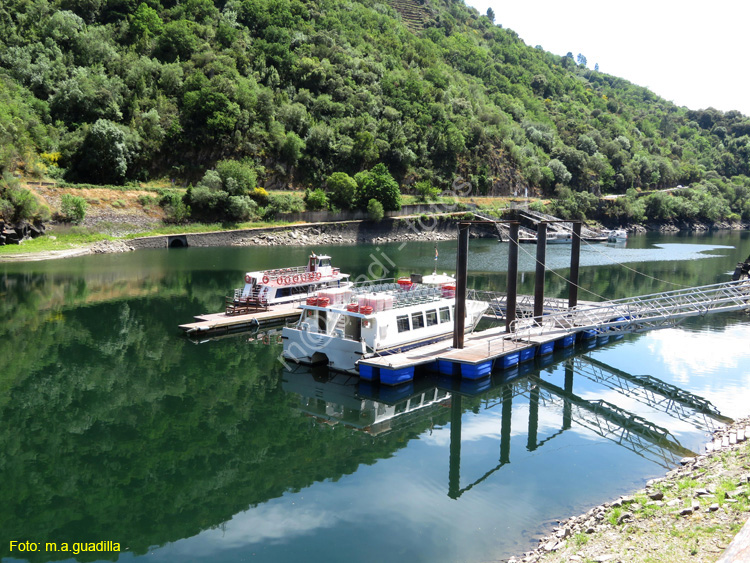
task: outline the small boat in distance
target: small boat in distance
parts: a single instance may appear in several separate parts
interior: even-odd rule
[[[433,285],[416,283],[410,278],[401,278],[395,283],[381,283],[322,291],[302,305],[302,316],[295,327],[285,327],[282,332],[283,356],[295,362],[309,365],[328,364],[330,369],[358,375],[357,362],[361,359],[392,354],[446,339],[453,333],[454,325],[456,285],[452,283]],[[466,300],[465,329],[469,332],[474,329],[489,305],[485,301]]]
[[[548,232],[546,239],[547,244],[572,244],[573,238],[572,232]]]
[[[226,315],[240,314],[251,309],[265,308],[271,305],[286,304],[304,300],[316,294],[323,289],[348,287],[353,285],[348,281],[350,274],[341,273],[340,269],[332,266],[330,256],[312,253],[306,266],[273,269],[247,272],[245,276],[245,284],[243,288],[235,289],[233,297],[226,300]]]
[[[612,230],[608,232],[607,239],[608,242],[613,242],[624,241],[628,239],[627,231],[623,229],[615,229],[617,230]]]

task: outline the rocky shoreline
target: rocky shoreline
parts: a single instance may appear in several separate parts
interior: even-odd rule
[[[189,246],[314,246],[394,243],[455,240],[457,236],[457,223],[466,217],[465,212],[452,214],[428,215],[387,219],[380,222],[364,221],[351,221],[295,224],[295,225],[180,235],[164,235],[100,241],[91,245],[64,250],[0,255],[0,262],[44,260],[91,254],[124,252],[145,248],[163,248],[169,246],[169,240],[177,236],[185,236]],[[651,231],[673,233],[685,231],[702,232],[718,228],[724,228],[729,230],[748,229],[750,225],[737,223],[723,223],[711,225],[697,224],[667,224],[625,225],[628,232],[641,234]],[[494,225],[472,225],[470,234],[471,238],[496,238],[497,231]]]
[[[591,563],[642,563],[698,561],[717,561],[750,515],[750,418],[743,418],[714,433],[712,441],[707,444],[705,454],[683,459],[680,466],[668,472],[665,477],[649,481],[645,488],[633,494],[592,508],[584,514],[561,521],[549,534],[539,539],[538,548],[503,561],[510,563]]]

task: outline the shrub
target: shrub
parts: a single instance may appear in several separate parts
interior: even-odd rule
[[[311,192],[308,190],[305,195],[305,202],[308,210],[312,211],[317,210],[328,209],[328,199],[325,192],[321,189],[317,189]]]
[[[432,186],[430,182],[425,180],[415,183],[414,188],[417,194],[418,200],[423,201],[427,201],[434,200],[438,197],[440,193],[440,189],[436,187]]]
[[[61,204],[60,213],[64,221],[66,221],[78,224],[84,220],[88,205],[85,199],[79,196],[75,196],[70,194],[63,194],[61,198]]]
[[[381,221],[385,215],[383,206],[380,202],[375,199],[370,199],[367,205],[367,212],[370,219],[374,221]]]
[[[229,198],[227,212],[227,218],[234,221],[247,221],[257,217],[257,213],[258,205],[248,196],[230,196]]]
[[[269,219],[273,219],[279,214],[283,213],[302,212],[306,208],[302,198],[288,194],[274,194],[269,197],[269,202],[264,211],[264,218]]]
[[[192,213],[199,219],[208,220],[214,220],[223,216],[228,206],[229,198],[229,194],[222,190],[215,190],[203,185],[199,185],[194,188],[189,188],[183,200],[185,205],[190,208]]]
[[[157,203],[164,209],[165,215],[165,222],[178,224],[187,222],[191,212],[190,208],[179,194],[174,192],[165,192]],[[140,196],[150,203],[148,205],[142,202],[145,208],[156,202],[155,198],[148,196]]]
[[[0,197],[0,218],[10,222],[14,214],[15,209],[12,203],[8,200]]]
[[[267,206],[269,201],[269,193],[263,188],[257,187],[251,192],[250,197],[260,206]]]

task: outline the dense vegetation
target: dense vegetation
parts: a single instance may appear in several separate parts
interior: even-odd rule
[[[175,210],[183,218],[190,208],[205,216],[248,217],[269,212],[255,184],[268,189],[291,185],[328,192],[308,198],[308,206],[367,207],[374,198],[388,211],[390,196],[368,197],[362,174],[387,175],[404,189],[448,188],[457,177],[471,180],[475,195],[523,194],[526,187],[575,202],[561,205],[563,214],[585,214],[586,195],[673,187],[680,184],[695,188],[677,197],[623,198],[611,212],[616,219],[750,218],[750,119],[738,112],[680,109],[645,89],[586,67],[584,55],[560,57],[526,45],[513,33],[458,1],[432,0],[420,7],[422,20],[404,25],[393,7],[372,1],[330,0],[146,0],[7,0],[0,8],[0,169],[95,183],[123,183],[167,176],[196,185],[198,203]],[[216,183],[217,163],[232,161],[250,169],[244,187]],[[336,189],[347,182],[341,177],[359,177],[355,196],[341,199]]]

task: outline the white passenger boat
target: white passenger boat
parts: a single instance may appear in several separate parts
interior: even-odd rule
[[[609,232],[607,236],[608,242],[615,242],[627,240],[628,235],[626,230],[622,229],[617,229]]]
[[[330,255],[317,255],[313,253],[309,258],[307,266],[303,266],[246,272],[245,277],[245,284],[243,288],[235,289],[233,298],[227,300],[227,314],[236,314],[246,309],[302,301],[324,289],[331,288],[344,288],[353,285],[348,281],[350,274],[341,273],[340,269],[332,266]]]
[[[395,282],[322,291],[302,305],[303,312],[295,327],[285,327],[282,332],[283,357],[299,363],[313,365],[327,363],[330,369],[357,374],[357,360],[400,352],[447,338],[453,333],[455,308],[455,285],[451,283],[432,285],[414,283],[408,277]],[[469,332],[474,329],[489,305],[482,301],[466,300],[465,331]]]
[[[546,238],[547,244],[572,244],[573,238],[572,232],[548,232]]]

